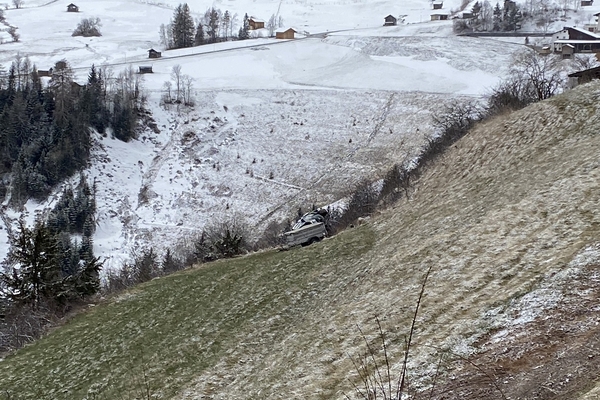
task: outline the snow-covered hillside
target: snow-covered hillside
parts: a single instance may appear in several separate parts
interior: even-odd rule
[[[132,144],[98,136],[92,163],[86,173],[97,182],[99,211],[95,245],[96,254],[106,258],[108,267],[114,267],[130,257],[132,248],[153,246],[161,249],[201,230],[206,222],[232,214],[246,218],[250,225],[259,225],[269,218],[283,218],[300,205],[329,203],[345,195],[358,180],[375,176],[394,163],[411,156],[432,131],[430,117],[447,103],[463,96],[481,96],[504,75],[512,54],[522,45],[490,39],[453,37],[451,21],[428,22],[432,4],[427,0],[404,1],[401,6],[391,1],[250,1],[188,2],[197,18],[211,5],[241,15],[246,13],[267,19],[273,14],[281,15],[286,23],[311,35],[294,41],[263,39],[224,43],[163,52],[163,58],[148,60],[147,49],[159,49],[158,32],[160,24],[167,24],[178,1],[78,1],[80,13],[66,13],[66,2],[25,1],[23,8],[4,11],[9,24],[19,27],[20,42],[0,44],[0,62],[6,69],[17,54],[28,57],[42,70],[65,58],[74,68],[79,81],[84,82],[91,65],[108,65],[116,72],[130,66],[152,65],[154,73],[144,75],[144,86],[158,131],[148,129]],[[175,65],[194,79],[195,108],[160,108],[161,91]],[[71,37],[72,31],[82,18],[100,17],[102,37]],[[405,25],[382,27],[384,15],[407,15]],[[460,0],[444,1],[444,12],[459,10]],[[31,217],[44,206],[29,201],[25,213]],[[6,236],[1,234],[0,254],[6,253]],[[8,217],[18,218],[18,212],[8,211]]]

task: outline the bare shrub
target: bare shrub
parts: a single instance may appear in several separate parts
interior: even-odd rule
[[[376,210],[379,196],[379,192],[375,186],[367,180],[362,180],[355,188],[349,197],[348,204],[341,212],[337,212],[329,216],[328,225],[329,226],[328,233],[335,234],[356,223],[358,218],[370,215]]]
[[[524,81],[510,78],[499,83],[496,87],[492,89],[492,93],[488,97],[487,112],[488,116],[498,115],[523,108],[538,100],[526,89]]]
[[[472,28],[468,25],[467,21],[460,19],[455,19],[453,22],[453,32],[457,34],[465,33],[466,32],[473,32]]]
[[[472,102],[458,102],[445,106],[440,113],[434,115],[432,119],[436,134],[428,139],[419,156],[417,164],[412,171],[412,179],[418,177],[423,168],[429,163],[436,159],[440,155],[450,146],[465,135],[479,121],[483,118],[483,113],[478,103]]]
[[[133,263],[124,262],[120,269],[108,271],[106,278],[106,282],[104,286],[104,291],[108,293],[118,293],[137,284],[151,280],[153,278],[161,275],[161,265],[157,259],[157,255],[152,248],[143,250],[141,254],[134,252],[132,254]]]
[[[575,58],[573,60],[573,64],[576,70],[581,70],[590,69],[596,67],[600,65],[600,63],[594,53],[590,54],[584,54],[578,53],[580,54],[575,54]]]
[[[44,305],[34,310],[30,306],[7,301],[0,305],[0,354],[6,353],[17,349],[41,337],[53,323],[56,318],[54,312]]]
[[[404,195],[408,200],[413,182],[418,178],[426,166],[440,155],[450,146],[464,136],[479,121],[486,116],[477,102],[457,102],[446,106],[437,114],[433,116],[433,124],[436,131],[435,135],[430,137],[418,156],[412,159],[408,153],[401,162],[392,166],[383,179],[381,189],[378,194],[378,204],[385,206],[393,203]],[[351,217],[343,217],[342,220],[349,219]],[[355,201],[359,200],[359,196]]]
[[[277,247],[286,244],[282,233],[289,231],[291,228],[291,224],[289,220],[281,222],[276,221],[272,221],[268,224],[260,238],[257,241],[254,247],[256,250],[260,249],[264,249]]]
[[[408,198],[412,180],[410,166],[406,163],[393,165],[384,176],[381,189],[379,193],[378,203],[382,205],[388,205],[393,203],[400,199],[403,193],[407,199]]]
[[[20,38],[20,36],[17,32],[17,28],[13,26],[10,26],[7,31],[11,37],[14,43],[15,42],[19,42]]]
[[[122,291],[136,284],[133,271],[133,265],[125,263],[117,270],[109,270],[106,275],[106,280],[103,289],[104,293],[117,293]]]
[[[381,342],[381,349],[377,349],[358,326],[359,333],[366,346],[366,350],[362,358],[351,359],[359,376],[360,386],[352,382],[357,400],[372,400],[380,398],[386,400],[401,400],[406,397],[408,386],[407,374],[408,370],[408,363],[414,336],[418,314],[428,278],[432,269],[431,265],[425,273],[417,300],[409,332],[404,341],[403,357],[401,370],[397,376],[392,373],[390,355],[387,338],[379,319],[376,315],[375,320],[377,328],[377,340]],[[350,400],[349,396],[345,395],[346,399]],[[435,379],[433,385],[435,388]]]
[[[90,18],[85,18],[81,20],[72,34],[72,36],[94,37],[101,36],[100,32],[101,22],[100,18],[96,17],[92,17]]]

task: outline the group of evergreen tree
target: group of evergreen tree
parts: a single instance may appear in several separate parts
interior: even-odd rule
[[[177,5],[171,22],[166,26],[162,24],[159,31],[161,44],[168,49],[172,49],[189,47],[225,41],[238,38],[234,36],[233,31],[237,18],[237,14],[232,15],[227,9],[224,13],[219,9],[213,7],[208,9],[200,20],[196,26],[189,7],[187,3]]]
[[[454,27],[455,31],[459,32],[468,31],[515,31],[521,28],[521,24],[524,17],[519,5],[515,1],[509,0],[505,0],[502,7],[497,2],[494,8],[488,0],[476,2],[471,9],[471,18],[464,20],[455,20]]]
[[[27,305],[35,309],[63,306],[96,293],[100,288],[99,274],[102,264],[98,258],[94,257],[92,236],[95,230],[95,189],[89,186],[83,174],[75,191],[70,187],[66,188],[48,218],[47,223],[38,218],[33,228],[29,228],[24,221],[20,219],[18,232],[9,236],[11,246],[4,266],[5,271],[0,276],[0,287],[2,295],[18,305]],[[73,240],[72,233],[82,237],[80,241]]]
[[[162,24],[159,31],[160,41],[163,46],[167,49],[173,49],[190,47],[230,40],[244,40],[250,38],[250,27],[248,14],[244,15],[240,28],[236,33],[235,30],[238,19],[237,13],[232,15],[227,9],[224,13],[219,8],[210,7],[199,20],[195,25],[188,3],[178,4],[175,10],[171,21],[168,25]],[[284,21],[280,16],[277,23],[274,14],[268,24],[269,34],[272,36],[277,24],[282,25]]]
[[[91,127],[103,134],[109,126],[116,138],[126,141],[134,136],[138,112],[144,103],[139,81],[131,71],[120,74],[109,86],[104,73],[92,66],[86,85],[82,86],[73,81],[73,71],[65,60],[55,63],[48,85],[44,85],[36,69],[27,58],[16,58],[7,74],[0,74],[0,174],[12,173],[12,182],[0,181],[0,196],[6,195],[8,186],[12,186],[11,199],[12,204],[21,204],[29,198],[43,199],[49,194],[52,188],[87,165],[92,144]]]
[[[503,9],[497,2],[493,12],[493,24],[492,31],[515,31],[521,28],[521,24],[523,17],[522,13],[517,3],[511,0],[505,0]]]

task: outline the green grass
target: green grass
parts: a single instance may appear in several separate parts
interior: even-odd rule
[[[239,338],[265,324],[274,314],[283,316],[274,324],[270,324],[270,331],[276,335],[298,316],[298,311],[313,292],[328,284],[317,279],[324,267],[342,265],[368,252],[375,240],[369,228],[361,228],[316,245],[284,252],[271,251],[208,264],[196,269],[154,280],[122,294],[79,315],[62,328],[0,362],[0,393],[11,393],[11,399],[81,399],[90,393],[90,398],[106,399],[137,398],[148,391],[163,398],[171,398],[195,376],[210,368],[227,356],[228,351],[240,345]]]
[[[353,388],[349,382],[358,378],[349,357],[358,357],[365,349],[357,325],[370,339],[374,334],[373,315],[379,315],[387,335],[393,374],[401,364],[403,347],[424,272],[433,265],[417,321],[410,376],[426,377],[438,358],[433,349],[442,348],[461,355],[477,353],[477,345],[511,316],[498,316],[499,308],[508,310],[524,296],[560,274],[581,249],[598,241],[600,190],[598,103],[592,101],[600,84],[569,92],[556,101],[582,102],[577,112],[561,115],[552,101],[540,103],[514,114],[481,124],[423,173],[409,201],[403,200],[364,225],[312,246],[284,252],[268,252],[217,262],[147,283],[93,308],[39,341],[0,362],[0,397],[9,392],[13,399],[139,399],[147,397],[169,399],[340,399]]]

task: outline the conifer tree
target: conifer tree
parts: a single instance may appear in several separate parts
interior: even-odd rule
[[[172,31],[174,48],[179,48],[192,47],[194,44],[195,28],[192,16],[191,15],[189,7],[186,2],[178,6],[175,10],[172,25]]]
[[[238,34],[238,39],[240,40],[244,40],[249,38],[250,37],[249,32],[249,18],[247,12],[244,16],[243,21]]]
[[[209,9],[205,14],[205,18],[208,22],[206,28],[207,28],[206,32],[209,39],[209,43],[216,43],[217,41],[220,23],[220,11],[214,8]]]
[[[34,309],[39,308],[44,299],[54,299],[62,293],[62,277],[56,261],[57,257],[57,249],[56,240],[42,222],[38,221],[33,229],[29,229],[23,220],[19,220],[19,233],[10,239],[11,245],[7,258],[7,263],[11,272],[8,274],[4,273],[1,278],[8,289],[8,296],[13,300],[29,304]]]
[[[171,250],[168,247],[162,259],[161,266],[162,272],[166,274],[174,272],[180,270],[182,267],[181,262],[174,257]]]
[[[493,26],[492,30],[495,31],[500,31],[502,28],[502,10],[499,5],[499,3],[496,3],[496,5],[493,10],[493,15],[492,20]]]
[[[226,41],[228,40],[229,30],[230,24],[232,23],[230,11],[226,10],[222,17],[222,31],[223,33],[221,37]]]
[[[205,40],[204,30],[202,22],[199,22],[197,28],[196,27],[196,32],[194,40],[194,45],[196,46],[203,45]]]

